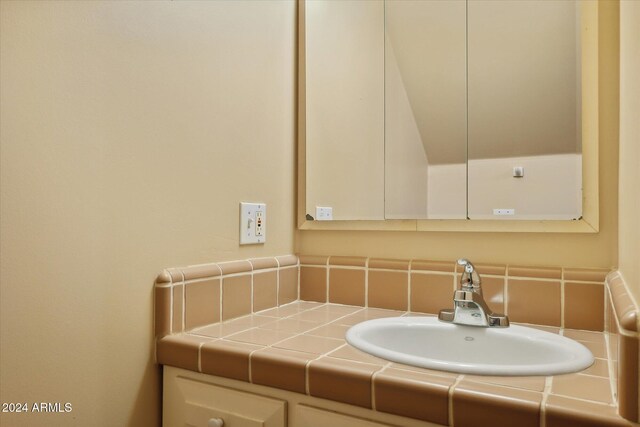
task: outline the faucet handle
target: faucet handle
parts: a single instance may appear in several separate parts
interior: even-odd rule
[[[481,293],[480,285],[481,281],[480,277],[473,264],[467,259],[462,258],[457,260],[457,264],[464,267],[464,271],[461,276],[460,280],[460,284],[463,290],[472,290],[476,292]]]

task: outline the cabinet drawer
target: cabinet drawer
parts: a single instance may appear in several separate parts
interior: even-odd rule
[[[163,424],[167,427],[172,426],[207,427],[209,419],[218,418],[223,419],[225,427],[285,427],[287,406],[285,401],[207,383],[183,377],[177,376],[170,391],[165,388],[164,415]]]
[[[293,409],[293,415],[294,425],[289,427],[325,427],[329,426],[334,427],[389,427],[389,424],[384,424],[352,416],[301,404],[297,404]]]

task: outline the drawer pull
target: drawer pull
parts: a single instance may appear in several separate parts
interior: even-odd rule
[[[209,419],[207,427],[224,427],[224,420],[221,418],[213,418]]]

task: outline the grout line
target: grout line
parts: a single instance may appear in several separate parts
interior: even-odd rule
[[[254,313],[254,273],[252,272],[250,276],[250,311],[249,315]]]
[[[219,296],[220,294],[219,303],[219,308],[220,318],[219,323],[223,322],[223,309],[224,305],[223,304],[224,294],[224,290],[222,278],[220,278],[218,283],[219,289]]]
[[[280,307],[280,275],[281,271],[280,264],[279,260],[275,257],[277,265],[276,280],[276,307]]]
[[[508,305],[509,300],[508,283],[508,276],[506,275],[504,276],[503,289],[503,304],[504,312],[505,316],[508,316],[508,309],[509,303]]]
[[[173,294],[174,288],[173,283],[169,288],[169,334],[173,334],[174,333],[173,328],[174,306],[174,301]],[[154,318],[154,322],[155,324],[155,320]],[[154,312],[155,314],[155,309]]]
[[[463,379],[464,375],[461,374],[457,376],[453,384],[449,387],[448,394],[448,410],[449,426],[454,427],[454,421],[453,394],[455,389],[458,385]]]
[[[364,307],[368,309],[369,303],[369,270],[368,266],[369,266],[370,257],[367,257],[365,264],[366,269],[365,270],[365,302]]]
[[[560,292],[560,324],[561,328],[565,328],[565,286],[564,273],[564,269],[563,267],[561,271]]]
[[[376,412],[376,401],[375,396],[376,398],[375,389],[376,389],[375,384],[375,378],[381,373],[389,367],[391,366],[392,362],[389,362],[384,365],[378,370],[374,372],[373,373],[371,377],[371,402],[372,410]]]
[[[412,274],[411,267],[413,260],[410,260],[409,265],[408,277],[407,282],[407,312],[412,312],[411,301],[412,279],[411,281]]]
[[[206,342],[202,341],[204,342],[199,343],[198,348],[198,359],[197,364],[198,368],[198,372],[202,372],[202,368],[201,363],[202,361],[201,350],[203,346]],[[213,339],[211,340],[216,340],[214,339]],[[211,338],[210,336],[209,338]]]
[[[182,305],[181,326],[181,332],[184,332],[186,328],[186,308],[187,310],[186,303],[186,285],[184,279],[184,272],[183,274],[181,270],[182,280]]]
[[[546,403],[548,398],[551,391],[553,377],[548,375],[545,379],[545,384],[542,395],[542,399],[540,405],[540,427],[546,427]]]

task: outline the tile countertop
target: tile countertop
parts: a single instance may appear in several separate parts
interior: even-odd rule
[[[350,326],[369,319],[423,314],[341,305],[299,301],[239,318],[194,329],[189,332],[165,336],[157,344],[158,363],[296,392],[403,416],[457,427],[482,425],[555,426],[616,426],[635,425],[618,416],[610,380],[610,370],[603,333],[533,326],[577,340],[590,349],[596,359],[594,365],[579,373],[546,377],[498,377],[465,375],[419,368],[387,361],[362,352],[346,343],[344,336]]]

